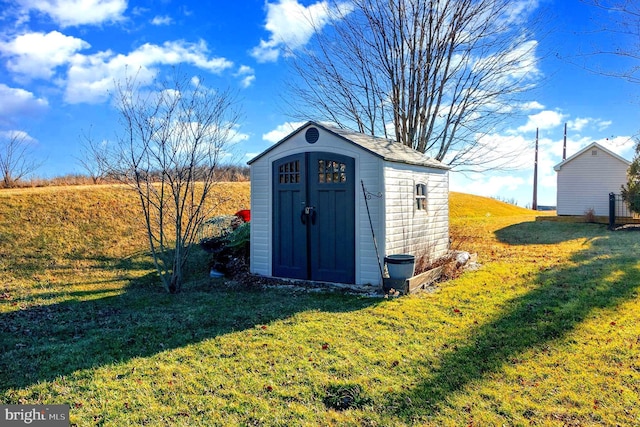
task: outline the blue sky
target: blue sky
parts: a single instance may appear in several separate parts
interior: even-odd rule
[[[132,69],[141,70],[139,75],[150,80],[175,66],[187,73],[201,76],[207,86],[228,87],[236,91],[243,111],[234,150],[237,161],[243,162],[267,148],[301,124],[292,122],[282,101],[285,80],[290,79],[284,45],[295,50],[304,47],[312,35],[306,17],[322,23],[324,7],[315,0],[244,0],[228,2],[93,0],[20,0],[10,2],[0,1],[0,136],[22,133],[43,163],[36,175],[45,177],[84,172],[77,159],[83,132],[99,139],[112,139],[117,127],[117,116],[109,97],[113,82]],[[553,166],[561,161],[564,122],[568,127],[568,156],[595,140],[630,160],[633,153],[633,137],[640,130],[639,85],[585,70],[584,68],[614,70],[630,66],[623,58],[598,56],[590,53],[631,42],[611,33],[598,31],[612,24],[611,16],[586,5],[579,0],[521,0],[512,2],[528,5],[543,16],[543,25],[533,39],[538,44],[527,70],[537,75],[537,88],[527,94],[528,109],[512,119],[502,133],[490,135],[505,149],[521,153],[514,170],[466,175],[453,172],[450,180],[452,190],[518,201],[522,205],[531,204],[535,129],[540,131],[538,204],[554,205],[556,179]]]

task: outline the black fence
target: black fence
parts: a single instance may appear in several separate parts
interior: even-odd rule
[[[638,214],[631,212],[626,201],[624,201],[621,194],[609,193],[609,228],[613,228],[617,225],[627,223],[637,223],[640,218]]]

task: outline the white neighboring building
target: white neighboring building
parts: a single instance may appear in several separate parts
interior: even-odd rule
[[[589,145],[557,165],[553,169],[557,172],[557,215],[584,215],[588,210],[593,209],[596,216],[609,216],[609,193],[620,193],[621,186],[627,183],[627,172],[630,162],[595,142]]]
[[[449,248],[449,167],[399,143],[313,122],[309,122],[248,162],[251,173],[251,213],[250,272],[265,276],[364,285],[382,286],[380,265],[384,265],[384,256],[409,253],[419,258],[423,254],[435,259],[445,255]],[[373,235],[379,248],[376,254]]]

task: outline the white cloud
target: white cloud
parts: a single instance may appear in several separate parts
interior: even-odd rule
[[[599,120],[597,124],[599,130],[603,130],[609,128],[613,122],[610,120],[607,121]]]
[[[273,130],[262,135],[262,139],[269,142],[274,143],[278,142],[291,133],[306,123],[307,122],[286,122],[286,123],[279,125]]]
[[[240,132],[238,128],[239,127],[234,127],[230,138],[229,141],[230,144],[236,144],[240,142],[245,141],[249,139],[249,134]]]
[[[82,39],[64,35],[56,30],[46,34],[38,32],[23,34],[8,42],[0,42],[0,55],[8,58],[7,69],[14,73],[17,80],[38,78],[49,79],[56,77],[55,83],[64,87],[65,101],[72,103],[88,102],[92,103],[104,101],[114,82],[123,78],[128,74],[135,73],[139,84],[146,84],[154,78],[158,71],[155,67],[163,65],[175,65],[186,63],[213,73],[218,73],[233,66],[233,62],[221,57],[209,57],[206,42],[190,43],[183,41],[171,41],[158,45],[148,43],[127,54],[117,54],[109,50],[89,55],[85,55],[78,52],[91,46]],[[245,86],[251,84],[251,68],[241,68]],[[64,68],[57,77],[56,74],[60,68]]]
[[[517,129],[518,132],[529,132],[534,131],[537,129],[543,130],[550,129],[554,128],[562,124],[565,116],[557,111],[546,110],[533,115],[528,115],[528,122],[522,126]]]
[[[635,141],[632,137],[628,136],[617,136],[619,137],[607,138],[602,138],[596,141],[596,142],[630,161],[632,160],[634,153]]]
[[[450,150],[444,162],[449,162],[454,156],[458,156],[457,162],[463,165],[456,169],[467,172],[474,167],[465,168],[465,165],[478,165],[475,169],[492,170],[519,170],[528,167],[532,163],[534,158],[533,149],[533,140],[520,135],[487,134],[478,137],[475,146],[463,154]]]
[[[21,130],[9,130],[7,131],[0,131],[0,140],[4,139],[5,140],[10,140],[14,139],[20,143],[29,144],[34,144],[38,141],[26,132]]]
[[[127,0],[21,0],[20,2],[23,7],[27,9],[34,10],[49,15],[52,19],[63,27],[86,25],[98,25],[107,22],[116,22],[124,19],[123,14],[127,7]]]
[[[0,83],[0,114],[0,123],[9,118],[19,116],[30,116],[37,115],[45,111],[49,105],[47,100],[42,98],[38,98],[32,93],[23,89],[17,88],[12,88],[4,84]]]
[[[529,110],[541,110],[545,108],[544,105],[541,104],[537,101],[530,101],[532,102],[528,102],[524,103],[520,106],[522,110],[526,111]]]
[[[208,47],[204,41],[197,43],[189,43],[182,41],[164,42],[164,45],[145,44],[127,55],[119,54],[115,55],[112,51],[99,52],[93,55],[75,55],[71,62],[68,72],[65,95],[65,101],[72,103],[79,103],[84,102],[95,103],[104,101],[108,97],[108,92],[113,86],[114,80],[119,81],[129,74],[135,73],[137,83],[144,85],[152,81],[158,71],[155,67],[162,65],[174,65],[186,63],[213,73],[219,73],[228,68],[232,67],[233,63],[224,58],[207,58]]]
[[[479,195],[487,197],[503,197],[506,191],[515,191],[525,184],[528,185],[525,181],[523,177],[511,174],[505,175],[472,174],[468,176],[457,173],[451,174],[451,191],[467,193]]]
[[[510,78],[517,80],[530,79],[534,78],[540,74],[540,71],[538,67],[538,60],[536,56],[536,49],[538,45],[538,42],[534,40],[528,40],[520,44],[503,58],[506,67],[509,67],[512,71]]]
[[[268,41],[263,40],[251,51],[251,55],[259,62],[272,62],[277,60],[281,52],[286,49],[294,50],[306,45],[315,32],[320,30],[337,16],[345,15],[351,11],[351,6],[346,2],[338,3],[336,8],[330,7],[327,1],[321,1],[305,7],[296,0],[280,0],[276,3],[267,3],[267,14],[265,28],[271,34]]]
[[[568,130],[571,130],[579,132],[583,130],[592,120],[593,119],[587,118],[577,118],[574,120],[570,120],[567,122],[567,126]]]
[[[241,65],[238,70],[234,75],[242,80],[240,83],[243,88],[248,88],[255,80],[255,73],[254,69],[250,67],[245,65]]]
[[[255,75],[250,75],[242,78],[241,82],[241,86],[244,88],[248,88],[255,80]]]
[[[151,10],[148,8],[146,8],[138,6],[134,6],[131,10],[131,12],[130,13],[135,16],[141,16],[149,12]]]
[[[591,127],[595,127],[598,131],[602,131],[610,127],[613,121],[607,121],[595,118],[585,117],[587,118],[576,118],[575,120],[571,120],[567,122],[567,126],[569,130],[573,130],[577,132],[580,132],[589,126]]]
[[[160,26],[165,25],[170,25],[173,23],[173,19],[169,16],[155,16],[151,21],[152,25]]]
[[[503,21],[503,25],[517,25],[527,21],[529,18],[533,10],[537,9],[539,4],[539,0],[531,0],[513,1],[513,0],[508,3],[508,7],[505,8],[501,17]]]
[[[31,78],[39,78],[48,79],[54,75],[56,67],[67,64],[77,52],[90,47],[89,43],[81,39],[63,34],[57,31],[53,31],[46,34],[37,32],[23,34],[8,42],[0,42],[0,55],[8,57],[6,68],[15,73]]]

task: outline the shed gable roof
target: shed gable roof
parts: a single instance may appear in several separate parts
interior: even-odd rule
[[[619,155],[611,151],[599,144],[595,142],[593,142],[576,153],[555,166],[554,167],[555,172],[559,172],[563,166],[575,159],[581,156],[585,153],[594,148],[599,150],[618,160],[623,163],[628,167],[632,163]]]
[[[333,135],[370,153],[387,161],[398,163],[402,163],[448,170],[450,167],[415,150],[409,147],[391,140],[372,136],[311,121],[309,121],[299,128],[249,161],[248,164],[251,164],[278,146],[285,143],[289,139],[309,126],[315,126]]]

